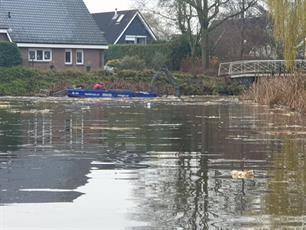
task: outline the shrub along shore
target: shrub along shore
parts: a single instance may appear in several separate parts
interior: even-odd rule
[[[49,70],[45,71],[28,68],[18,67],[12,67],[10,68],[0,68],[0,96],[31,96],[40,95],[41,91],[48,92],[55,92],[63,90],[68,87],[75,86],[81,86],[85,88],[92,88],[95,83],[100,82],[106,83],[106,87],[110,88],[136,90],[150,90],[150,84],[155,72],[151,70],[143,70],[139,71],[135,70],[121,70],[113,74],[102,71],[93,72],[85,72],[74,70],[56,71],[58,70]],[[179,87],[181,95],[216,95],[220,94],[225,95],[238,95],[245,89],[241,85],[235,84],[227,84],[223,78],[203,76],[193,76],[189,74],[172,72],[172,74],[178,87]],[[176,91],[176,87],[163,75],[157,80],[154,89],[159,95],[175,95]]]
[[[242,98],[252,100],[257,103],[272,106],[285,106],[292,110],[304,113],[306,113],[306,74],[296,73],[298,74],[279,77],[264,77],[258,81],[249,89],[243,94]]]

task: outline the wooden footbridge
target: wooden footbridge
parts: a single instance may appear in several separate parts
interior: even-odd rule
[[[277,76],[282,75],[288,74],[286,66],[286,60],[246,60],[244,61],[238,61],[222,63],[219,66],[218,76],[222,76],[232,78],[246,78],[273,75]],[[295,60],[295,70],[300,71],[306,73],[306,60]]]

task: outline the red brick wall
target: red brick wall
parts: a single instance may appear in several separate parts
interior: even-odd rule
[[[39,69],[50,69],[50,66],[54,66],[55,69],[60,69],[58,70],[64,69],[75,68],[81,70],[86,70],[86,67],[89,66],[91,67],[91,70],[99,70],[103,69],[104,63],[104,50],[87,49],[83,49],[84,57],[84,64],[82,65],[76,65],[76,50],[80,50],[78,49],[71,49],[72,51],[72,64],[70,65],[66,65],[65,62],[65,50],[67,49],[51,49],[52,51],[52,61],[50,62],[32,62],[28,60],[28,50],[32,48],[20,48],[21,52],[22,60],[22,65],[27,67],[31,67]]]

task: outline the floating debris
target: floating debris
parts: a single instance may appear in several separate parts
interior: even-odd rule
[[[297,114],[298,113],[293,112],[290,112],[286,113],[280,114],[287,117],[291,117]]]
[[[255,176],[255,174],[253,170],[247,170],[241,171],[237,170],[233,170],[231,173],[232,178],[235,179],[253,179]]]
[[[47,114],[51,113],[51,110],[47,109],[40,110],[32,109],[30,110],[9,110],[10,113],[21,114]]]
[[[306,131],[295,131],[285,130],[282,130],[278,131],[270,131],[266,132],[267,135],[276,136],[302,136],[306,135]]]
[[[151,103],[149,102],[146,104],[146,108],[151,109]]]
[[[101,130],[116,131],[127,131],[136,130],[140,130],[140,128],[134,127],[90,127],[91,130]]]
[[[84,106],[86,107],[81,107],[81,109],[82,111],[87,110],[91,110],[91,107],[89,106]]]
[[[197,118],[201,118],[214,119],[219,119],[222,117],[218,116],[196,116]]]
[[[11,106],[9,102],[2,102],[4,101],[0,102],[0,109],[4,109],[12,107]]]
[[[154,124],[148,124],[149,127],[173,127],[182,126],[182,124],[168,124],[164,123],[166,124],[162,123],[158,123]]]

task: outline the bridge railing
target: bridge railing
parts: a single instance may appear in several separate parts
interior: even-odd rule
[[[285,60],[251,60],[249,61],[240,61],[221,63],[219,66],[218,76],[234,76],[246,74],[246,75],[255,74],[253,75],[260,74],[268,74],[275,73],[273,74],[283,73],[287,73],[286,62]],[[295,60],[295,67],[296,69],[301,71],[306,72],[306,60]]]

